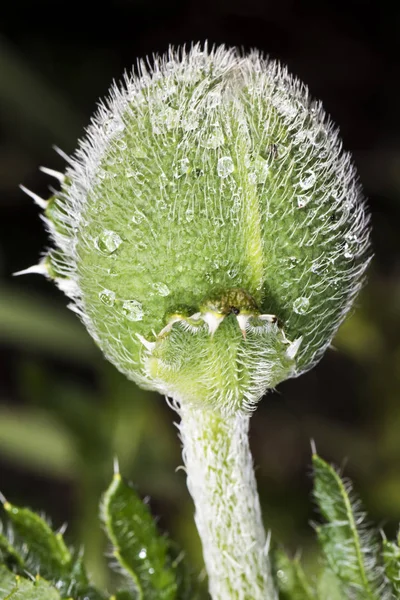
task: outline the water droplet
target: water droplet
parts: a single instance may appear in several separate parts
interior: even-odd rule
[[[115,145],[118,149],[122,151],[126,150],[127,146],[127,145],[126,141],[122,139],[118,139],[115,143]]]
[[[201,142],[201,145],[206,148],[208,148],[215,149],[224,144],[225,139],[221,129],[218,127],[219,128],[215,128],[213,132],[205,139]]]
[[[223,156],[225,157],[221,157],[218,161],[217,167],[217,171],[218,175],[222,178],[225,178],[229,176],[234,170],[234,164],[231,157],[227,156]]]
[[[225,221],[223,217],[214,217],[212,220],[213,225],[217,228],[220,228],[224,226],[225,225]]]
[[[289,119],[293,119],[297,114],[298,108],[294,100],[290,100],[284,90],[279,90],[272,98],[272,102],[278,112],[283,116]]]
[[[220,104],[221,100],[221,94],[218,92],[210,92],[207,97],[207,106],[210,108],[214,108],[218,106]]]
[[[240,195],[238,194],[233,194],[232,197],[232,205],[231,209],[232,213],[237,213],[241,210],[242,206],[242,200]]]
[[[115,232],[111,230],[105,229],[99,237],[95,239],[95,244],[98,249],[104,254],[111,254],[116,251],[123,241],[121,237]]]
[[[238,272],[237,268],[229,268],[227,272],[228,277],[232,279],[233,278],[237,276]]]
[[[359,240],[357,236],[354,232],[350,232],[345,235],[345,239],[347,242],[354,243],[359,243]]]
[[[308,298],[304,297],[298,297],[293,303],[293,310],[298,314],[302,315],[306,314],[309,308],[310,303]]]
[[[122,133],[124,131],[125,127],[124,123],[120,117],[115,117],[117,118],[110,119],[104,123],[104,128],[106,132],[107,133],[111,135],[114,134]]]
[[[172,108],[168,108],[165,115],[165,123],[167,127],[168,130],[170,130],[177,126],[179,123],[179,115],[178,111]]]
[[[256,172],[249,172],[248,176],[249,182],[253,184],[257,184],[257,176]]]
[[[314,172],[310,169],[308,169],[303,175],[300,180],[299,183],[300,187],[304,190],[307,190],[311,188],[315,184],[316,180],[316,176]]]
[[[161,91],[161,97],[163,101],[166,101],[172,95],[177,91],[177,87],[174,85],[164,87]]]
[[[194,112],[187,114],[185,118],[182,123],[182,128],[186,131],[191,131],[196,130],[199,124],[197,116],[195,112]]]
[[[139,558],[143,559],[147,557],[147,550],[144,548],[142,548],[139,552],[138,557],[139,555]]]
[[[297,202],[298,208],[303,208],[307,205],[310,200],[310,196],[304,195],[298,195],[297,198]]]
[[[143,319],[144,313],[142,305],[139,301],[135,300],[128,300],[123,302],[122,306],[122,310],[128,320],[133,321],[140,321]]]
[[[167,285],[161,282],[157,282],[153,284],[153,288],[159,295],[164,296],[164,297],[169,295],[170,294],[170,290]]]
[[[187,222],[189,222],[193,221],[194,217],[194,212],[193,210],[188,208],[185,213],[185,217]]]
[[[184,158],[176,162],[174,173],[174,178],[179,178],[188,173],[189,169],[189,166],[190,162],[188,158]]]
[[[327,133],[324,129],[320,129],[315,135],[312,141],[314,145],[318,147],[322,146],[326,143],[327,139]]]
[[[352,259],[354,257],[353,252],[352,252],[350,247],[349,244],[345,244],[345,248],[344,257],[347,259]]]
[[[295,256],[291,256],[286,260],[288,260],[289,266],[290,269],[294,268],[299,262],[298,258]]]
[[[317,262],[313,262],[311,268],[311,272],[312,272],[317,275],[321,275],[322,267],[322,265],[321,264]],[[313,240],[311,245],[315,244]]]
[[[267,178],[269,171],[269,165],[267,161],[263,158],[261,156],[257,156],[254,162],[254,166],[257,178],[257,183],[260,184],[264,184]]]
[[[169,61],[165,63],[165,70],[169,72],[173,72],[177,65],[178,64],[173,61]]]
[[[113,306],[115,302],[116,294],[112,291],[107,289],[103,289],[99,294],[99,297],[102,303],[108,306]]]
[[[135,224],[140,224],[143,220],[145,218],[143,213],[140,211],[138,211],[132,216],[131,221]]]

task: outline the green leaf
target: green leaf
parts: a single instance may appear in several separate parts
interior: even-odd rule
[[[17,578],[15,574],[11,572],[4,566],[0,564],[0,600],[4,600],[17,585]]]
[[[22,568],[24,564],[24,561],[21,555],[13,546],[7,536],[0,532],[0,563],[5,564],[11,568],[13,567]]]
[[[12,575],[14,584],[12,588],[7,589],[5,595],[2,594],[2,578],[3,574],[2,567],[0,567],[0,600],[61,600],[61,597],[58,591],[53,587],[49,585],[46,581],[39,577],[32,581],[18,576]],[[5,585],[9,586],[11,582],[9,575]]]
[[[0,559],[10,567],[16,567],[16,571],[24,576],[27,571],[33,575],[42,576],[51,583],[57,584],[57,588],[64,597],[85,598],[89,600],[103,600],[106,596],[91,585],[84,565],[82,552],[76,552],[73,557],[65,544],[62,534],[53,531],[46,521],[28,509],[16,507],[5,501],[4,508],[12,524],[15,542],[0,533]],[[21,555],[18,550],[22,545],[25,549]]]
[[[180,600],[198,600],[200,592],[199,591],[197,581],[194,581],[194,575],[193,571],[188,564],[187,560],[185,560],[185,553],[173,542],[169,540],[169,553],[171,560],[171,565],[174,570],[177,586],[177,593],[176,598]]]
[[[69,571],[71,564],[72,557],[64,542],[63,537],[61,533],[54,533],[46,521],[29,509],[16,507],[8,502],[4,502],[4,508],[13,526],[15,533],[21,538],[28,549],[26,563],[27,569],[33,572],[39,572],[45,578],[50,580],[60,578]]]
[[[81,598],[85,600],[104,600],[107,596],[91,585],[85,567],[83,557],[83,552],[79,552],[79,554],[74,558],[68,578],[66,578],[66,582],[68,582],[68,586],[66,589],[68,596],[72,596],[77,598]]]
[[[320,575],[318,583],[318,598],[321,598],[321,600],[343,600],[344,598],[342,587],[340,582],[336,576],[329,567],[323,569],[322,573]]]
[[[134,582],[140,600],[171,600],[177,598],[177,585],[174,571],[170,563],[167,538],[159,534],[148,507],[141,500],[132,488],[124,483],[119,474],[115,474],[112,482],[104,497],[102,508],[102,517],[109,537],[114,547],[114,554],[126,573]]]
[[[274,567],[281,600],[316,600],[315,592],[308,582],[298,558],[290,560],[286,554],[280,550],[276,550],[274,554]]]
[[[391,542],[385,539],[384,538],[383,545],[383,556],[385,571],[386,576],[391,583],[395,599],[396,598],[400,598],[400,548],[395,542]]]
[[[378,600],[382,598],[382,592],[384,588],[383,571],[378,561],[379,546],[375,532],[369,530],[364,523],[365,513],[361,512],[359,502],[351,499],[351,486],[349,482],[344,483],[336,471],[318,456],[314,454],[313,458],[314,476],[314,495],[323,516],[329,523],[316,527],[317,534],[331,569],[345,586],[351,598],[358,599]]]

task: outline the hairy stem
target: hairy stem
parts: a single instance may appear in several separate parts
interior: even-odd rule
[[[190,406],[181,406],[179,412],[181,417],[180,430],[183,446],[183,456],[186,467],[188,488],[193,498],[195,506],[195,521],[202,541],[204,558],[209,578],[209,589],[213,600],[275,600],[277,597],[270,574],[266,537],[262,521],[248,438],[250,416],[241,414],[226,417],[210,409]]]

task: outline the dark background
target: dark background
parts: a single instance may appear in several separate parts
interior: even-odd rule
[[[335,346],[312,372],[282,385],[262,401],[252,421],[252,442],[266,526],[291,550],[301,547],[306,562],[313,563],[313,535],[308,523],[314,515],[310,492],[310,437],[314,438],[321,455],[341,466],[347,458],[345,472],[354,480],[372,519],[393,536],[400,518],[400,249],[399,243],[400,189],[399,50],[400,4],[392,2],[341,1],[336,3],[255,0],[139,1],[122,0],[106,3],[25,1],[3,2],[0,23],[0,489],[10,501],[46,511],[56,526],[69,521],[68,540],[85,541],[88,562],[98,582],[105,581],[103,566],[104,537],[97,522],[97,501],[111,477],[113,456],[118,455],[122,472],[136,483],[141,494],[150,495],[152,507],[161,524],[182,543],[197,566],[201,566],[198,539],[192,521],[192,506],[186,491],[183,471],[174,472],[181,462],[173,415],[162,398],[138,390],[105,362],[74,315],[66,309],[66,300],[52,285],[36,275],[13,280],[11,273],[35,263],[48,242],[36,207],[18,188],[19,182],[48,198],[48,178],[37,170],[39,165],[63,170],[63,160],[51,149],[54,143],[70,154],[101,97],[106,95],[109,85],[144,55],[165,51],[170,45],[202,41],[259,49],[282,61],[307,84],[340,128],[345,147],[353,153],[372,213],[374,257],[367,286],[358,299],[356,310],[337,335]]]

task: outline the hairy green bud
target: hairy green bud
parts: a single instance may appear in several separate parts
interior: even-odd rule
[[[41,272],[49,273],[73,301],[73,307],[111,363],[140,385],[174,397],[177,401],[204,404],[229,412],[253,407],[266,390],[311,368],[321,357],[351,305],[361,285],[369,256],[368,223],[363,198],[349,155],[343,152],[339,135],[319,104],[310,99],[307,88],[287,73],[286,69],[254,52],[243,57],[236,50],[220,47],[209,51],[196,46],[188,52],[181,50],[156,59],[151,69],[141,62],[139,75],[128,75],[122,88],[113,86],[109,100],[102,104],[70,162],[60,191],[45,208],[48,226],[57,249],[40,266]]]

